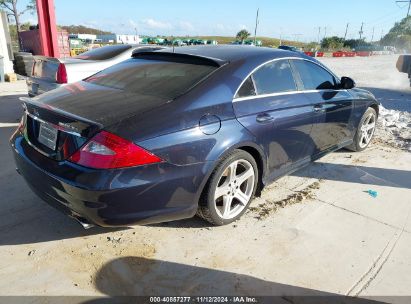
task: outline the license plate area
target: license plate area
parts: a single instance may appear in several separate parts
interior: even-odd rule
[[[47,147],[53,151],[55,151],[56,147],[57,140],[58,134],[58,130],[52,125],[48,123],[44,122],[40,122],[39,134],[38,139],[39,142]]]

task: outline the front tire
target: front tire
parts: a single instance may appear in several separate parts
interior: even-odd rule
[[[197,215],[214,225],[226,225],[239,219],[247,209],[253,197],[254,197],[258,182],[258,168],[255,159],[248,153],[242,150],[235,150],[224,157],[215,169],[206,185],[205,189],[200,200]]]
[[[374,135],[377,121],[377,114],[374,109],[370,107],[366,111],[361,119],[354,138],[354,142],[346,148],[355,152],[359,152],[365,150],[369,145]]]

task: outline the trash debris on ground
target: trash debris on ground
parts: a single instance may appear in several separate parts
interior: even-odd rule
[[[378,192],[373,190],[369,190],[365,192],[367,193],[374,198],[377,198],[378,194]]]
[[[389,145],[406,150],[411,152],[411,112],[403,112],[394,110],[390,110],[380,106],[378,123],[378,127],[376,131],[376,138],[382,142]]]

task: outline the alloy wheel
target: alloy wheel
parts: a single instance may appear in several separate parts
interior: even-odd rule
[[[360,138],[359,145],[362,149],[366,147],[367,147],[371,140],[375,131],[376,123],[376,115],[373,113],[369,113],[365,120],[364,120],[360,130],[361,133]]]
[[[214,201],[217,213],[222,218],[227,220],[235,217],[242,212],[249,202],[253,193],[255,178],[255,174],[253,166],[247,160],[241,159],[240,160],[236,160],[229,164],[220,177],[214,194]]]

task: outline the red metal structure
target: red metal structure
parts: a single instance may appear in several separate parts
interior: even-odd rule
[[[39,29],[40,42],[42,50],[42,55],[59,58],[60,57],[58,44],[57,33],[57,28],[56,24],[54,4],[54,0],[36,0],[37,8],[38,19]]]

